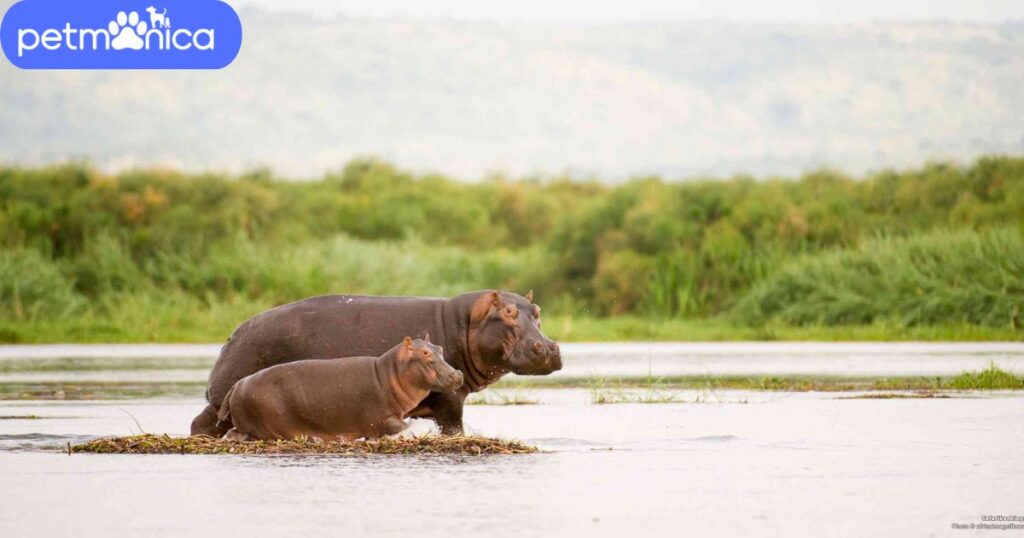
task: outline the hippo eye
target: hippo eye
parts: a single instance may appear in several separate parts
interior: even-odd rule
[[[511,308],[510,306],[505,308],[505,314],[508,316],[513,316],[515,313],[512,307]]]

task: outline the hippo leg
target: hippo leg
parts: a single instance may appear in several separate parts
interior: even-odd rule
[[[217,414],[217,410],[211,405],[207,405],[203,410],[193,421],[191,425],[191,436],[202,435],[206,435],[217,438],[221,437],[233,426],[229,420],[218,423]]]
[[[442,435],[459,435],[463,434],[463,408],[465,397],[466,396],[458,392],[453,394],[443,393],[432,393],[429,398],[433,399],[429,404],[433,420],[439,425]]]
[[[408,424],[396,417],[389,417],[383,421],[383,428],[386,435],[393,435],[401,432],[408,428]]]

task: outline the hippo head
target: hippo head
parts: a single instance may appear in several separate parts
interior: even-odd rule
[[[444,361],[443,351],[441,347],[431,343],[428,334],[422,339],[412,339],[408,336],[403,339],[403,346],[398,355],[401,373],[411,377],[416,385],[437,392],[452,392],[463,385],[463,374]]]
[[[523,296],[508,292],[490,291],[483,294],[476,300],[472,317],[474,322],[470,328],[470,340],[475,352],[490,359],[499,358],[503,366],[520,375],[546,375],[561,369],[562,363],[558,344],[545,336],[540,329],[540,307],[534,304],[532,291]]]

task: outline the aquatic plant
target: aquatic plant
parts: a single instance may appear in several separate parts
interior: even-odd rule
[[[946,387],[961,390],[1015,390],[1024,389],[1024,378],[998,368],[993,362],[984,370],[976,372],[964,372],[945,382]]]
[[[536,447],[518,441],[466,436],[389,437],[377,439],[343,442],[324,442],[303,438],[291,440],[261,441],[235,441],[205,436],[175,437],[164,435],[144,434],[124,437],[103,438],[68,447],[70,453],[127,454],[330,454],[349,455],[372,454],[462,454],[473,455],[496,454],[524,454],[538,452]]]
[[[539,403],[538,399],[532,398],[521,392],[515,391],[496,389],[493,389],[482,392],[473,394],[465,401],[465,405],[485,405],[506,406],[529,405],[535,405]]]
[[[635,381],[631,383],[625,380],[616,380],[599,377],[594,377],[588,380],[592,404],[640,403],[650,404],[663,403],[680,403],[684,401],[681,393],[670,388],[664,378],[656,378],[649,372],[647,377],[642,381]],[[699,394],[693,403],[701,403],[703,397]]]

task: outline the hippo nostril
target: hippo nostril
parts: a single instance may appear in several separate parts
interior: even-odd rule
[[[554,353],[558,353],[561,351],[557,342],[552,342],[550,348],[553,354]]]

